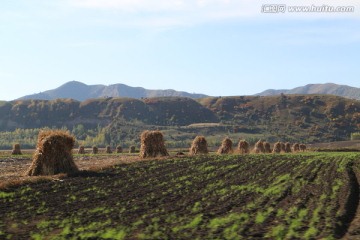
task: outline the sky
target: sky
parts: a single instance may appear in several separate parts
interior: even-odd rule
[[[15,0],[2,0],[0,10],[0,60],[1,100],[11,100],[27,95],[55,88],[69,81],[76,80],[90,85],[95,84],[107,85],[121,83],[134,87],[139,86],[149,89],[172,89],[215,96],[251,95],[267,89],[288,89],[312,83],[334,83],[360,87],[360,1],[356,0],[276,0],[168,0]],[[353,7],[354,12],[290,12],[290,7],[324,6],[332,7],[345,6]],[[281,12],[274,13],[277,6],[272,4],[281,4]]]

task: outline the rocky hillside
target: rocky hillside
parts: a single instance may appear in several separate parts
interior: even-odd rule
[[[194,100],[189,98],[169,97],[136,99],[130,98],[109,98],[93,99],[80,102],[72,99],[42,100],[19,100],[8,102],[0,102],[0,131],[9,131],[19,128],[61,127],[65,126],[71,129],[76,125],[81,124],[88,128],[112,126],[114,131],[120,126],[129,126],[136,123],[134,129],[125,131],[140,131],[139,125],[145,129],[149,126],[157,126],[162,129],[175,129],[179,135],[181,131],[196,133],[205,128],[210,129],[211,134],[239,134],[243,133],[254,134],[270,140],[283,139],[301,139],[307,142],[342,140],[348,140],[351,133],[360,130],[360,101],[326,95],[282,95],[265,97],[256,96],[222,97],[215,98],[211,97]],[[173,134],[176,139],[177,134]]]
[[[18,128],[40,128],[46,126],[54,126],[58,127],[65,126],[70,127],[77,124],[83,124],[89,127],[100,125],[104,126],[116,119],[122,119],[129,122],[134,121],[139,121],[145,124],[174,126],[172,125],[185,125],[202,122],[214,122],[218,121],[216,114],[206,108],[196,101],[189,98],[163,97],[161,98],[146,98],[141,100],[130,98],[113,98],[91,99],[81,102],[71,99],[41,100],[19,100],[0,103],[0,131],[11,130]]]

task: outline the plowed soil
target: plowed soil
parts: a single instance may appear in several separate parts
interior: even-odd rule
[[[96,162],[101,160],[87,159],[87,164],[80,167],[83,171],[75,175],[6,187],[0,190],[0,238],[29,239],[184,239],[283,239],[356,238],[360,237],[359,202],[359,175],[360,153],[304,153],[302,154],[280,154],[209,156],[172,158],[139,162],[136,157],[128,157],[127,162],[119,157],[108,164],[116,164],[101,170],[91,171],[92,161]],[[77,163],[81,166],[81,159],[76,159]],[[18,162],[15,168],[20,169]]]

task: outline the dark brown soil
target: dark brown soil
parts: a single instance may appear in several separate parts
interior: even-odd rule
[[[29,239],[37,234],[49,238],[99,239],[105,236],[117,238],[122,234],[128,239],[140,238],[155,239],[187,239],[191,238],[210,239],[239,239],[277,239],[316,239],[329,237],[358,236],[360,227],[358,219],[359,186],[358,181],[360,155],[355,153],[348,155],[344,153],[328,154],[328,153],[317,154],[244,155],[187,157],[137,162],[135,157],[129,157],[130,164],[118,162],[116,166],[97,171],[85,170],[73,175],[47,181],[21,185],[0,190],[0,233],[0,238]],[[82,165],[84,161],[96,162],[102,159],[77,159],[77,164]]]

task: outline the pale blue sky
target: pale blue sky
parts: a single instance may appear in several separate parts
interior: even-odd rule
[[[311,83],[323,83],[330,82],[360,87],[360,1],[332,0],[323,1],[319,0],[277,1],[273,2],[305,6],[310,5],[355,6],[355,13],[290,13],[266,14],[261,12],[262,5],[270,2],[259,0],[115,0],[2,0],[0,10],[0,76],[2,89],[0,99],[10,100],[29,94],[55,88],[69,81],[74,80],[90,84],[111,84],[120,83],[152,89],[174,89],[217,96],[254,94],[269,88],[291,88]]]

